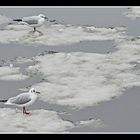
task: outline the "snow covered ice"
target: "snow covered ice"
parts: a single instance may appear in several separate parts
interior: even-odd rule
[[[94,128],[92,127],[96,128],[105,127],[103,123],[102,125],[102,121],[99,119],[94,120],[96,119],[89,119],[91,120],[81,121],[80,121],[78,126],[76,126],[81,128],[86,127],[91,127]],[[76,128],[76,127],[75,126],[75,128]]]
[[[109,28],[111,27],[105,28],[97,28],[93,26],[77,26],[69,25],[69,26],[61,24],[44,25],[38,29],[44,34],[42,35],[41,36],[38,32],[34,33],[31,32],[32,28],[31,28],[26,25],[22,25],[13,23],[9,25],[5,25],[0,32],[0,43],[16,43],[30,45],[55,45],[68,44],[77,43],[81,41],[96,40],[120,40],[124,38],[125,38],[124,33],[125,28],[121,27],[117,27]]]
[[[69,128],[69,129],[75,126],[71,123],[71,122],[63,120],[57,115],[57,112],[53,111],[43,110],[43,109],[31,111],[32,115],[24,115],[20,112],[16,112],[16,110],[14,109],[5,108],[1,108],[0,111],[0,122],[1,126],[0,128],[0,132],[49,132],[63,132]]]
[[[31,132],[56,133],[68,133],[70,129],[75,128],[82,128],[87,127],[98,128],[103,127],[102,121],[99,119],[95,119],[79,121],[75,122],[75,124],[70,121],[64,119],[60,117],[56,111],[45,110],[43,109],[37,110],[33,110],[31,111],[31,115],[23,115],[20,110],[18,110],[7,108],[0,108],[0,122],[1,126],[0,128],[0,132]]]
[[[78,108],[82,108],[95,105],[101,102],[110,100],[114,97],[121,95],[125,89],[125,88],[129,88],[135,86],[140,86],[140,79],[139,70],[133,70],[136,64],[131,64],[131,62],[139,62],[139,50],[140,52],[139,44],[130,41],[126,41],[116,46],[118,50],[110,54],[85,53],[81,52],[63,53],[59,53],[42,56],[37,56],[34,58],[38,64],[29,67],[27,70],[30,74],[38,73],[42,73],[43,78],[47,80],[40,83],[33,85],[42,92],[42,100],[44,101],[61,105],[66,105]]]
[[[28,78],[28,76],[26,75],[22,75],[24,74],[20,73],[20,69],[21,68],[17,67],[3,66],[1,67],[0,68],[0,80],[24,80]]]
[[[41,92],[40,99],[45,104],[54,105],[61,107],[67,107],[74,111],[78,110],[79,111],[83,110],[89,107],[93,107],[120,96],[128,89],[136,86],[140,86],[140,69],[134,69],[140,62],[140,39],[136,37],[133,41],[131,36],[126,35],[127,30],[124,26],[120,27],[97,27],[93,25],[85,25],[55,24],[46,25],[46,24],[38,29],[44,34],[40,36],[39,32],[33,33],[31,28],[25,25],[14,23],[8,24],[12,20],[5,16],[0,15],[0,44],[21,44],[18,46],[22,47],[22,45],[44,47],[46,46],[46,50],[50,47],[65,45],[64,48],[75,43],[80,43],[83,41],[112,41],[115,48],[113,52],[105,53],[90,53],[78,51],[79,52],[60,52],[49,54],[43,53],[45,49],[41,52],[35,53],[34,57],[23,57],[17,56],[16,59],[12,59],[17,66],[10,67],[4,65],[0,67],[0,82],[6,81],[11,82],[20,80],[19,81],[18,89],[22,89],[26,90],[29,85]],[[0,108],[0,132],[46,132],[50,133],[61,132],[68,132],[74,128],[94,128],[105,127],[100,117],[96,119],[89,116],[90,119],[79,120],[75,122],[63,119],[57,111],[46,110],[46,108],[31,110],[31,116],[26,116],[22,114],[21,110],[16,111],[15,109],[5,108]],[[139,18],[140,14],[139,7],[128,8],[125,15],[131,18]],[[25,80],[24,86],[19,84],[21,80]],[[27,79],[29,79],[33,82],[32,86],[29,81],[25,84]],[[20,67],[24,67],[25,76]],[[71,113],[65,110],[66,114]],[[41,78],[36,78],[38,74]],[[32,81],[35,76],[35,81]]]
[[[140,18],[140,7],[138,6],[133,6],[135,7],[130,7],[127,12],[124,13],[126,16],[132,19],[135,19]]]

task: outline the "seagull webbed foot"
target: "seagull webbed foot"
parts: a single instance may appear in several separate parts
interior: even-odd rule
[[[31,114],[30,112],[24,112],[24,114],[28,115],[32,115]]]
[[[30,113],[26,111],[25,107],[23,107],[23,114],[30,115]]]
[[[37,30],[36,31],[41,35],[43,35],[43,33],[41,31]]]

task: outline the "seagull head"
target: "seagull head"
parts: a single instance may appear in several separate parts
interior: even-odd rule
[[[40,94],[40,92],[36,91],[36,89],[35,88],[31,88],[29,91],[29,93],[35,93]]]
[[[48,19],[44,14],[39,14],[38,16],[41,18]]]

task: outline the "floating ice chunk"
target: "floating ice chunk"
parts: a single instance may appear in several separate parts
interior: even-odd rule
[[[77,123],[77,128],[89,127],[88,128],[90,127],[91,128],[100,128],[105,126],[101,120],[99,119],[91,119],[89,120],[81,121]]]
[[[92,106],[97,104],[101,102],[111,100],[111,98],[116,96],[120,95],[119,89],[113,85],[101,86],[103,85],[96,86],[95,87],[93,82],[93,87],[91,81],[89,81],[89,86],[83,85],[85,84],[81,82],[81,87],[79,83],[71,85],[66,83],[66,86],[54,84],[50,84],[46,82],[35,85],[33,86],[40,90],[42,94],[41,95],[41,100],[56,104],[70,106],[79,109],[81,109],[88,106]],[[83,81],[82,78],[81,81]],[[96,78],[95,80],[97,80]],[[80,80],[79,81],[80,83]],[[103,88],[100,88],[101,87]]]
[[[17,67],[14,67],[12,68],[8,66],[2,66],[4,67],[0,67],[0,77],[3,76],[10,75],[11,74],[15,74],[19,73],[19,69],[21,68]]]
[[[20,68],[18,67],[13,67],[12,63],[10,66],[6,66],[0,67],[0,80],[24,80],[28,78],[29,77],[20,73]]]
[[[31,30],[33,28],[30,28],[30,27],[26,25],[12,24],[7,26],[6,25],[5,30],[11,30],[18,31]]]
[[[116,46],[117,49],[118,47],[118,51],[114,53],[112,57],[118,61],[122,61],[126,63],[127,64],[129,64],[131,62],[138,61],[140,60],[139,56],[140,50],[140,46],[139,48],[140,44],[140,40],[139,39],[135,41],[126,41],[121,43]]]
[[[97,28],[93,26],[76,26],[68,25],[70,26],[60,24],[47,26],[44,25],[38,29],[44,34],[40,34],[37,32],[35,33],[33,32],[31,27],[26,26],[28,25],[9,24],[11,25],[7,25],[3,30],[0,30],[0,43],[11,43],[11,42],[23,44],[32,45],[41,45],[39,44],[48,45],[56,45],[77,43],[81,41],[94,40],[119,40],[125,38],[126,38],[124,30],[122,30],[122,27],[104,28]]]
[[[45,132],[47,133],[52,132],[54,133],[59,132],[63,132],[68,130],[69,129],[74,127],[74,124],[69,121],[66,121],[62,119],[58,116],[57,112],[53,111],[43,110],[44,109],[31,111],[31,115],[24,115],[20,112],[17,113],[14,109],[5,108],[1,108],[0,111],[0,132]]]
[[[26,75],[20,74],[11,74],[13,75],[9,75],[0,77],[0,80],[6,80],[10,81],[13,80],[11,81],[16,80],[24,80],[30,78]]]
[[[24,92],[28,92],[29,90],[26,88],[19,88],[20,91]]]
[[[39,66],[37,65],[32,65],[34,66],[29,66],[27,70],[28,74],[30,75],[38,73],[40,71],[38,70]]]
[[[27,31],[21,31],[7,30],[0,30],[0,43],[9,43],[13,42],[16,43],[20,43],[19,40],[20,42],[20,38],[22,38],[24,34],[27,34]]]
[[[23,57],[17,57],[15,61],[16,61],[16,63],[20,64],[24,63],[33,62],[33,60],[29,58]]]
[[[42,82],[33,86],[41,91],[41,100],[61,105],[66,105],[78,108],[80,109],[88,106],[92,106],[97,104],[101,102],[110,100],[114,97],[118,96],[122,94],[125,88],[129,88],[135,86],[140,86],[140,74],[139,76],[140,71],[133,70],[135,65],[130,63],[139,59],[139,54],[135,52],[139,51],[138,50],[137,46],[133,47],[128,47],[124,49],[124,45],[120,44],[120,46],[118,46],[119,50],[111,54],[107,54],[85,53],[81,52],[65,53],[59,53],[35,57],[34,60],[39,63],[33,66],[30,66],[27,71],[31,74],[42,73],[44,79],[45,79],[49,82]],[[126,44],[125,48],[128,45]]]
[[[132,7],[130,8],[129,8],[127,12],[124,13],[126,16],[132,19],[135,19],[140,17],[140,7]]]

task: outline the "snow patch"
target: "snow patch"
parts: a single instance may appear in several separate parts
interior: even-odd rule
[[[0,30],[0,43],[12,43],[10,42],[16,43],[30,45],[34,45],[34,46],[42,44],[43,45],[57,45],[77,43],[81,41],[96,40],[121,40],[125,38],[126,38],[125,33],[125,28],[121,27],[117,27],[109,28],[111,27],[105,28],[97,28],[93,26],[76,26],[70,25],[54,24],[47,26],[47,24],[45,24],[41,27],[37,29],[43,33],[34,32],[36,33],[34,33],[32,28],[27,26],[28,25],[22,25],[13,23],[9,25],[8,25],[3,28],[3,30]]]
[[[127,9],[129,10],[123,14],[127,15],[126,16],[132,19],[135,19],[140,17],[140,7],[132,7]]]
[[[17,62],[15,63],[21,64],[26,63],[33,62],[33,60],[29,58],[23,57],[17,57],[15,61]]]
[[[90,128],[88,127],[93,128],[99,128],[104,127],[104,125],[100,119],[91,119],[89,120],[81,121],[77,124],[77,128],[82,128],[87,127]]]
[[[0,80],[24,80],[28,78],[29,77],[20,73],[20,68],[18,67],[2,66],[4,67],[0,67]]]
[[[40,83],[34,85],[40,92],[41,90],[42,95],[41,99],[44,101],[61,105],[65,105],[81,109],[88,106],[92,106],[96,105],[101,102],[110,100],[113,98],[118,96],[122,94],[126,88],[130,88],[136,86],[140,86],[140,69],[135,69],[136,65],[140,63],[140,43],[139,39],[135,40],[127,40],[120,42],[116,47],[118,51],[108,54],[86,53],[82,52],[62,53],[50,54],[42,56],[38,56],[34,57],[36,64],[31,66],[27,69],[28,73],[32,74],[41,73],[44,80]]]
[[[10,81],[17,80],[24,80],[30,77],[27,76],[22,74],[12,74],[14,75],[9,75],[0,77],[0,80],[6,80]]]
[[[59,53],[42,56],[38,56],[33,59],[39,62],[35,65],[29,67],[27,71],[31,74],[40,73],[43,75],[43,79],[45,79],[49,82],[42,82],[34,85],[40,92],[41,90],[42,95],[41,99],[44,101],[61,105],[67,105],[73,107],[79,108],[80,109],[88,106],[92,106],[97,104],[101,102],[110,100],[114,97],[121,95],[125,89],[125,88],[129,88],[135,86],[140,86],[140,79],[139,70],[132,70],[136,66],[130,62],[136,61],[140,59],[138,51],[140,51],[140,49],[137,44],[132,43],[133,45],[125,43],[127,44],[121,44],[117,46],[119,50],[111,54],[107,54],[85,53],[81,52],[63,53]]]
[[[45,133],[54,132],[62,132],[66,131],[66,130],[74,127],[74,126],[71,122],[67,121],[65,121],[59,117],[55,111],[51,111],[40,109],[42,110],[35,110],[31,111],[31,115],[23,115],[22,112],[17,113],[14,109],[5,108],[1,108],[0,111],[0,132],[47,132]]]

